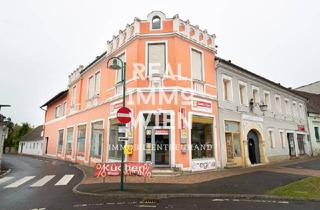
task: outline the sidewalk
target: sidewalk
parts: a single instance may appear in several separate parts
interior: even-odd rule
[[[284,162],[247,168],[226,169],[219,171],[210,171],[200,173],[184,174],[179,176],[165,177],[152,177],[147,179],[145,184],[143,178],[139,177],[127,177],[125,185],[125,193],[119,192],[119,177],[107,177],[104,184],[102,179],[93,177],[94,169],[84,166],[80,166],[85,173],[87,177],[73,190],[77,193],[81,194],[107,196],[110,197],[138,197],[153,196],[157,197],[178,196],[197,196],[222,195],[265,196],[268,191],[276,187],[288,184],[288,183],[299,180],[308,176],[320,176],[320,170],[307,169],[290,167],[292,165],[303,165],[311,161],[317,161],[320,165],[320,159],[310,158],[291,160]]]

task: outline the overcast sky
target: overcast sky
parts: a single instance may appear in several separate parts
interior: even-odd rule
[[[106,49],[106,41],[111,39],[113,35],[118,33],[119,29],[124,29],[127,23],[132,23],[134,18],[146,19],[147,14],[154,10],[162,10],[169,18],[178,13],[183,20],[189,19],[191,24],[199,25],[201,29],[206,29],[217,36],[218,56],[227,59],[245,68],[289,87],[297,87],[320,79],[319,61],[320,57],[320,1],[275,0],[259,1],[254,0],[250,1],[237,0],[231,1],[204,1],[198,0],[193,4],[188,1],[161,0],[127,1],[118,0],[114,1],[85,1],[75,0],[61,1],[57,0],[49,1],[32,1],[0,0],[0,104],[11,104],[12,108],[2,108],[1,113],[11,118],[15,122],[28,122],[34,125],[42,124],[44,120],[44,112],[39,107],[56,94],[67,87],[68,74],[81,64],[86,65]]]

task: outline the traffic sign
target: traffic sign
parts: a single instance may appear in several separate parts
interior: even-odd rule
[[[119,122],[125,124],[130,122],[131,120],[131,110],[126,107],[121,107],[117,112],[117,118]]]

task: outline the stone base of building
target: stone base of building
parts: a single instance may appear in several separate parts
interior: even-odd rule
[[[278,155],[276,156],[270,156],[268,157],[269,161],[270,162],[274,163],[275,162],[283,162],[281,161],[289,160],[290,158],[290,156],[288,155]]]

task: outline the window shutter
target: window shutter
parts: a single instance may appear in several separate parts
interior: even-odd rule
[[[203,80],[202,75],[202,56],[201,52],[197,51],[193,49],[192,50],[192,72],[193,78],[191,79]]]
[[[153,44],[149,44],[148,47],[148,74],[151,75],[155,73],[162,74],[164,73],[166,64],[165,63],[165,44],[163,43],[157,43]]]

